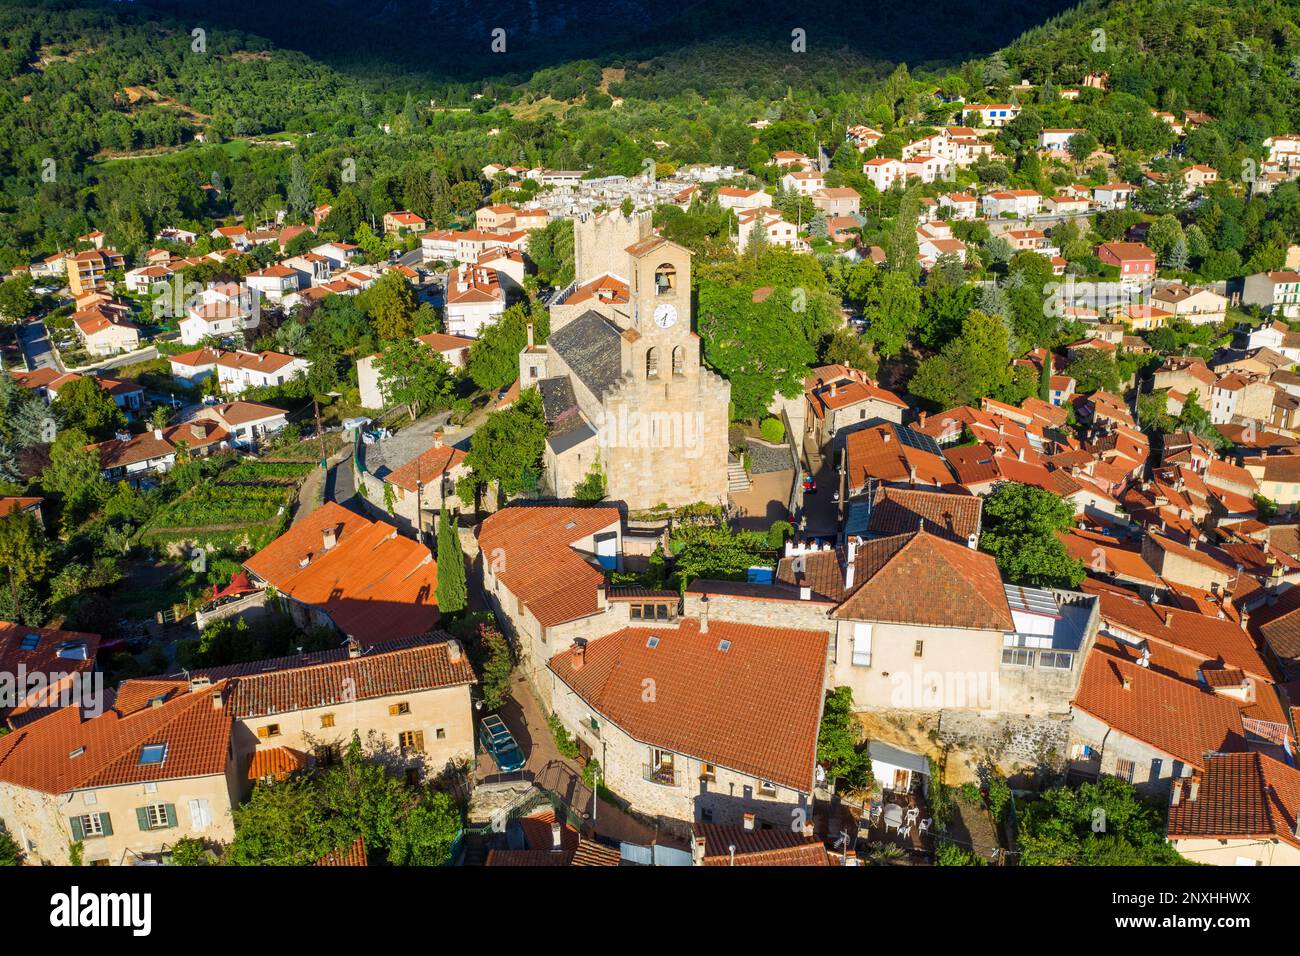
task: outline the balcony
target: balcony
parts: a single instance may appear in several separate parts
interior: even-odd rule
[[[667,787],[681,787],[681,774],[671,766],[653,765],[643,765],[643,779],[654,784]]]

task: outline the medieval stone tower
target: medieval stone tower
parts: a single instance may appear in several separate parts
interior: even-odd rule
[[[730,383],[700,364],[700,341],[692,329],[691,282],[691,254],[687,249],[651,233],[623,250],[629,293],[630,326],[624,331],[625,353],[622,377],[604,397],[602,439],[609,497],[626,501],[631,509],[650,508],[662,502],[674,507],[695,502],[725,503],[727,492],[727,427],[730,396]]]
[[[587,214],[574,221],[575,276],[580,284],[607,273],[628,280],[626,248],[652,235],[651,213],[645,212],[626,217],[617,211],[600,214]]]

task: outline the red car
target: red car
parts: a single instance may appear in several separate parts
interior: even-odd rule
[[[805,494],[815,494],[817,488],[815,479],[811,476],[804,476],[802,484],[802,489]]]

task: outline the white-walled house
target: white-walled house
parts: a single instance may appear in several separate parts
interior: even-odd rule
[[[494,324],[505,309],[505,296],[495,269],[466,264],[459,267],[448,275],[446,294],[446,329],[449,334],[477,338],[487,326]]]

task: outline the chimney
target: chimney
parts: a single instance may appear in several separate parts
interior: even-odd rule
[[[892,440],[892,436],[888,429],[882,429],[881,432],[882,440],[884,443],[888,443]]]
[[[532,322],[528,323],[526,328],[527,334],[527,347],[531,350],[534,346],[534,326]]]
[[[707,634],[709,629],[708,606],[708,599],[706,594],[700,601],[699,624],[699,632],[702,634]]]
[[[972,550],[978,550],[978,534],[972,532],[968,537],[967,541],[968,547]]]
[[[1022,462],[1025,460],[1025,451],[1023,445],[1017,449],[1017,459]]]
[[[299,561],[299,568],[306,568],[310,563],[311,559],[310,555],[304,555]]]
[[[1171,806],[1177,806],[1180,804],[1182,795],[1182,779],[1175,779],[1172,784],[1171,801]]]
[[[1132,679],[1126,675],[1121,677],[1122,686],[1123,690],[1128,691],[1132,690]]]
[[[190,692],[198,692],[212,685],[209,677],[205,675],[196,675],[190,679]]]
[[[1198,796],[1200,779],[1195,777],[1190,780],[1187,786],[1187,793],[1186,798],[1188,802],[1195,802]]]
[[[464,653],[461,645],[459,641],[454,639],[449,639],[446,643],[448,661],[453,664],[460,664],[464,659]]]
[[[216,692],[211,695],[212,705],[214,710],[222,710],[224,705],[223,695],[219,692]]]
[[[585,651],[586,643],[585,639],[576,639],[570,650],[570,666],[573,671],[581,670],[585,663]]]
[[[190,432],[192,437],[202,439],[205,435],[205,428],[201,423],[195,422],[190,425]]]
[[[702,865],[706,854],[706,838],[702,836],[697,836],[693,838],[692,849],[692,861],[694,865]]]
[[[163,433],[161,429],[155,428],[153,433],[155,440],[163,440]]]
[[[1172,610],[1166,610],[1164,614],[1164,623],[1166,627],[1172,627],[1173,619]]]
[[[857,538],[850,538],[848,542],[844,583],[845,592],[852,590],[855,579],[855,565],[857,553]]]
[[[807,601],[811,599],[811,587],[806,585],[801,585],[800,590],[800,600]]]
[[[332,549],[337,544],[337,530],[333,527],[327,527],[322,530],[322,544],[325,551]]]
[[[348,657],[351,659],[360,658],[362,649],[360,642],[354,638],[349,638],[346,643]]]
[[[562,847],[563,829],[561,824],[558,820],[551,823],[551,837],[552,839],[551,852],[557,852],[561,851]]]
[[[843,861],[843,866],[851,866],[855,867],[859,865],[856,856],[856,851],[853,849],[847,849],[844,854]]]
[[[928,413],[924,411],[921,411],[918,416],[918,425],[920,428],[924,428],[927,418]]]
[[[753,831],[755,828],[755,814],[751,812],[746,812],[743,816],[743,826],[745,831]]]

